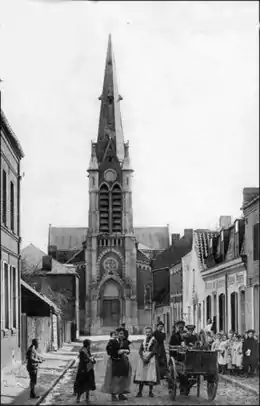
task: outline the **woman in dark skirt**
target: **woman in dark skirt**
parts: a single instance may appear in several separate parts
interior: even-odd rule
[[[89,391],[93,391],[96,389],[95,380],[94,367],[95,361],[91,354],[90,349],[90,340],[86,339],[83,343],[83,347],[80,349],[79,356],[79,364],[76,378],[74,386],[74,390],[77,397],[77,403],[81,402],[80,401],[81,396],[85,391],[86,395],[86,401],[88,404],[89,398]]]
[[[101,390],[102,392],[111,394],[112,401],[121,400],[127,400],[125,394],[130,392],[130,388],[132,371],[130,363],[128,359],[128,355],[130,354],[129,341],[125,339],[124,331],[125,330],[121,328],[116,331],[118,332],[113,332],[110,334],[111,338],[108,343],[106,349],[107,353],[109,357],[107,363],[106,373],[105,376],[104,383]]]
[[[166,334],[162,331],[164,327],[164,323],[160,321],[157,325],[157,329],[156,330],[153,334],[157,342],[157,357],[159,365],[160,373],[160,379],[164,379],[166,377],[168,369],[167,368],[167,360],[166,353],[164,345],[164,342],[166,338]]]

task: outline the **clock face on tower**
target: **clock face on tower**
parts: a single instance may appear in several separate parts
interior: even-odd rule
[[[110,182],[114,182],[117,178],[117,174],[115,170],[109,169],[105,171],[104,175],[105,181]]]

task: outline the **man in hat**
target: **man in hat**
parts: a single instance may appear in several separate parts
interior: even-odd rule
[[[250,328],[247,332],[247,337],[244,341],[243,346],[243,350],[244,360],[243,358],[244,364],[244,370],[247,377],[251,376],[249,375],[254,375],[257,364],[257,351],[258,351],[256,339],[255,341],[254,336],[255,330]]]
[[[186,325],[187,333],[185,337],[185,344],[189,347],[193,347],[196,343],[198,340],[198,338],[196,334],[194,334],[195,326],[196,325]]]
[[[37,383],[37,378],[38,368],[39,364],[43,362],[43,358],[40,357],[37,352],[38,346],[38,341],[37,339],[33,339],[31,344],[27,351],[27,368],[30,378],[30,399],[37,398],[40,396],[36,396],[35,391],[35,387]]]
[[[184,332],[185,322],[181,320],[180,320],[175,323],[175,327],[177,331],[173,333],[170,339],[169,345],[172,346],[181,346],[186,343],[185,342]],[[181,374],[180,379],[180,393],[183,394],[188,394],[189,390],[188,381],[187,377]],[[178,355],[178,351],[174,350],[170,350],[170,355],[175,359],[176,359]]]

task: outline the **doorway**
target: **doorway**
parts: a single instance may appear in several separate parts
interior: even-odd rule
[[[118,327],[120,322],[120,303],[119,299],[106,299],[108,298],[104,299],[103,307],[104,311],[103,316],[103,325],[105,326]]]
[[[225,296],[224,294],[220,294],[219,297],[219,331],[224,330],[225,330]]]
[[[233,292],[230,297],[231,303],[231,330],[236,332],[238,328],[238,302],[237,293],[235,292]]]
[[[241,319],[240,333],[243,334],[246,329],[245,316],[245,292],[243,289],[240,293],[240,315]]]

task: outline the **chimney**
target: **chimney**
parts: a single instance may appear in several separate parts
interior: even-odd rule
[[[192,240],[193,236],[193,229],[184,229],[184,237],[188,239]]]
[[[51,271],[52,269],[52,257],[50,256],[43,256],[42,259],[42,270],[47,271]]]
[[[53,245],[49,245],[48,250],[48,256],[50,256],[55,259],[57,259],[57,246]]]
[[[232,222],[232,217],[230,216],[224,215],[219,217],[219,229],[223,229],[222,228],[226,229],[230,227]]]
[[[171,234],[171,245],[175,245],[173,244],[178,241],[180,238],[180,234]]]
[[[255,187],[248,187],[243,189],[243,206],[248,203],[252,200],[259,195],[259,188]]]

